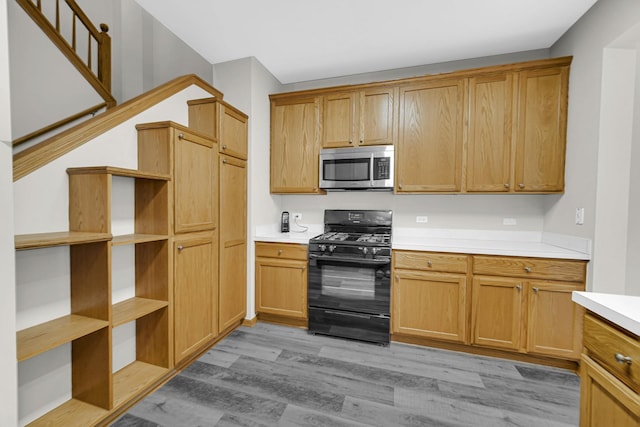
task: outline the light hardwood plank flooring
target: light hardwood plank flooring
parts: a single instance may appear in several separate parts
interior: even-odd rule
[[[114,423],[113,427],[146,426],[428,426],[464,427],[473,426],[565,427],[578,425],[579,405],[579,378],[575,373],[561,369],[392,342],[388,347],[308,334],[305,330],[258,322],[254,328],[240,327],[165,385],[139,403]]]

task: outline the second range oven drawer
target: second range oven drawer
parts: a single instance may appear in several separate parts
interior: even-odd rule
[[[308,316],[308,332],[332,336],[359,340],[383,344],[388,344],[390,340],[390,320],[388,316],[381,316],[364,314],[328,309],[309,307]]]

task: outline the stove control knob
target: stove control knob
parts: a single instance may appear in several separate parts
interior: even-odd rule
[[[319,245],[319,249],[322,253],[323,252],[326,250],[326,245],[322,244]]]
[[[364,255],[366,255],[368,252],[368,248],[366,247],[360,247],[359,249],[361,250]]]
[[[377,253],[380,249],[379,248],[375,248],[375,247],[371,249],[372,255],[375,257]]]
[[[336,245],[330,245],[329,248],[329,252],[332,253],[333,253],[336,248]]]

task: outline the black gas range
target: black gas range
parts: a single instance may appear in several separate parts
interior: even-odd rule
[[[309,332],[378,343],[385,345],[389,343],[390,323],[391,247],[392,212],[388,210],[326,210],[324,216],[324,233],[311,239],[309,243],[308,297],[309,305]]]

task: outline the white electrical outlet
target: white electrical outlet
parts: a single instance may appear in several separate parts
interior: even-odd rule
[[[302,220],[302,213],[292,213],[292,216],[294,220]]]
[[[584,208],[576,208],[575,217],[575,224],[578,225],[583,225],[584,223]]]
[[[427,223],[428,221],[428,216],[416,216],[416,223]]]
[[[517,225],[517,221],[516,218],[503,218],[503,225],[514,226],[512,225]]]

